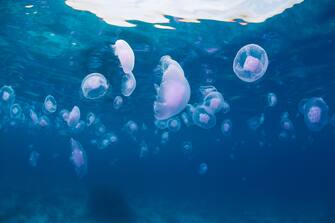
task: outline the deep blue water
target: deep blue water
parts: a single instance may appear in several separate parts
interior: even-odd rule
[[[55,97],[58,107],[56,114],[50,115],[51,125],[45,128],[37,128],[24,121],[12,126],[5,112],[0,113],[0,222],[136,222],[171,223],[229,222],[291,223],[310,222],[335,223],[335,138],[335,127],[331,122],[318,132],[309,131],[298,109],[298,104],[303,98],[322,97],[329,107],[329,118],[335,111],[335,71],[334,67],[335,51],[335,3],[331,0],[308,0],[262,23],[244,25],[203,20],[200,24],[171,22],[177,30],[161,30],[139,21],[137,28],[126,28],[111,26],[89,13],[71,9],[61,1],[34,0],[28,1],[0,1],[0,85],[11,85],[15,91],[17,101],[28,118],[31,105],[40,113],[44,98],[50,94]],[[154,83],[158,78],[157,66],[162,55],[169,55],[180,63],[190,84],[192,93],[190,103],[194,104],[200,101],[199,86],[213,85],[221,92],[231,108],[228,114],[218,113],[216,126],[211,129],[202,129],[195,126],[187,127],[183,124],[178,132],[170,132],[170,138],[167,144],[161,145],[161,132],[154,125],[153,103],[155,99]],[[94,112],[108,129],[118,135],[118,142],[102,150],[91,142],[98,138],[94,131],[88,128],[79,134],[68,132],[61,134],[55,123],[60,109],[70,109],[75,105],[79,105],[83,120],[89,112]],[[269,57],[269,66],[265,76],[255,83],[246,83],[237,78],[232,69],[233,60],[238,50],[247,43],[256,43],[265,49]],[[123,97],[124,103],[119,111],[113,108],[114,97],[120,94],[120,78],[122,71],[110,45],[119,39],[125,39],[132,47],[136,57],[134,72],[138,85],[131,97]],[[88,73],[97,72],[104,74],[110,83],[110,89],[102,99],[91,101],[83,98],[80,92],[81,81]],[[71,150],[70,137],[80,141],[87,154],[87,175],[78,177],[70,160]],[[280,118],[283,112],[288,112],[295,128],[290,138],[280,139]],[[140,129],[134,140],[122,130],[125,123],[130,120],[136,121]],[[264,124],[254,131],[248,127],[247,120],[263,113],[265,118]],[[229,117],[234,125],[230,136],[223,136],[220,129],[221,122]],[[278,104],[272,108],[266,107],[266,94],[273,92],[278,96]],[[30,151],[37,151],[40,155],[36,168],[29,163]],[[192,142],[192,152],[188,155],[183,154],[182,147],[184,141]],[[145,157],[140,159],[140,144],[145,141],[149,149]],[[198,171],[200,163],[208,163],[208,172],[201,176]],[[38,13],[33,15],[25,6],[32,3]],[[148,127],[145,131],[142,127],[143,123]],[[207,52],[212,48],[218,49],[213,52]]]

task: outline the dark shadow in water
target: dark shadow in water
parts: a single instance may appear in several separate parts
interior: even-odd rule
[[[89,195],[87,205],[88,217],[103,223],[103,222],[114,223],[112,222],[123,223],[131,223],[136,222],[136,216],[134,211],[130,207],[120,191],[114,187],[107,185],[101,186],[96,186],[89,191]]]

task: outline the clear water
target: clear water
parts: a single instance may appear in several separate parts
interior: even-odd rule
[[[32,0],[28,2],[19,0],[0,2],[0,86],[9,85],[15,90],[16,98],[15,102],[20,104],[27,120],[29,116],[29,109],[33,107],[38,115],[43,114],[42,106],[47,95],[53,95],[58,104],[56,114],[46,114],[50,122],[48,127],[33,127],[29,121],[16,122],[9,118],[2,104],[0,116],[0,222],[42,222],[193,223],[233,223],[237,222],[260,223],[335,222],[335,174],[334,128],[330,117],[334,112],[335,60],[335,6],[332,0],[307,0],[264,22],[246,24],[210,21],[203,21],[199,24],[179,22],[172,17],[170,25],[177,30],[156,29],[150,24],[135,21],[137,28],[126,28],[109,25],[90,13],[71,9],[62,1]],[[203,129],[195,126],[187,127],[183,124],[178,132],[170,132],[168,143],[161,144],[161,135],[165,130],[158,130],[154,123],[153,103],[156,96],[154,84],[161,78],[157,69],[160,58],[165,55],[169,55],[181,64],[191,87],[190,105],[201,102],[199,86],[214,85],[231,107],[227,114],[216,113],[217,122],[215,128]],[[265,49],[269,58],[269,66],[266,73],[259,81],[252,83],[243,82],[234,74],[232,66],[235,55],[240,48],[248,43],[256,43]],[[57,128],[57,118],[62,109],[71,109],[75,105],[79,106],[83,120],[89,112],[93,112],[106,127],[106,133],[116,133],[118,141],[100,150],[94,141],[100,143],[101,137],[93,127],[88,127],[79,133],[69,131],[66,125]],[[120,109],[113,109],[114,98],[121,95],[120,86],[122,71],[110,45],[119,39],[125,39],[134,50],[136,59],[134,72],[138,86],[130,97],[123,97],[123,104]],[[329,107],[329,122],[320,132],[309,131],[298,108],[299,103],[303,98],[322,97]],[[93,72],[103,73],[111,85],[108,91],[102,98],[95,100],[84,99],[80,89],[82,78]],[[77,140],[85,150],[87,159],[87,173],[79,177],[72,163],[70,138]],[[283,112],[288,112],[295,129],[283,137],[280,122]],[[221,131],[221,122],[229,117],[233,125],[231,135],[224,136]],[[129,136],[123,126],[130,120],[136,122],[139,128],[135,136]],[[277,106],[271,108],[267,107],[267,95],[271,92],[276,93],[278,100]],[[249,120],[258,120],[262,113],[265,121],[253,131],[258,124]],[[199,166],[206,162],[208,171],[200,175]],[[192,152],[185,152],[185,142],[192,143]],[[33,150],[39,154],[35,163],[30,160]],[[149,150],[141,155],[141,149],[146,144]]]

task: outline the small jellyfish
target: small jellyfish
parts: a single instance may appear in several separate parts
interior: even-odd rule
[[[167,123],[168,127],[169,130],[173,132],[177,132],[179,131],[181,127],[181,123],[179,118],[172,118],[170,119],[169,119]]]
[[[228,136],[231,135],[232,127],[232,121],[230,119],[227,119],[223,120],[223,121],[221,125],[221,131],[224,136]]]
[[[265,73],[267,69],[268,65],[268,57],[266,51],[261,47],[255,44],[250,44],[241,48],[238,52],[234,59],[233,65],[233,69],[236,75],[242,80],[246,82],[253,82],[261,78]]]
[[[66,120],[69,127],[75,127],[78,123],[80,119],[80,110],[78,106],[74,106],[71,111],[72,112],[69,112],[67,120]]]
[[[154,125],[155,123],[155,125],[158,129],[163,130],[167,128],[168,128],[168,121],[166,120],[155,120]]]
[[[95,134],[98,136],[100,136],[106,133],[106,127],[102,122],[98,122],[95,126]]]
[[[276,94],[272,93],[268,93],[267,98],[267,105],[268,107],[272,107],[276,106],[277,102],[277,98]]]
[[[250,129],[255,131],[256,130],[264,123],[265,117],[263,113],[259,116],[256,116],[251,118],[247,120],[247,125],[248,125]]]
[[[321,98],[314,97],[309,99],[304,103],[303,107],[304,121],[307,127],[312,131],[320,131],[328,122],[328,118],[329,120],[328,114],[329,108],[325,101]]]
[[[126,41],[122,40],[117,40],[113,46],[112,44],[112,47],[114,51],[115,56],[119,57],[118,58],[124,73],[128,74],[133,72],[135,61],[135,56],[133,51],[129,44]]]
[[[140,145],[140,151],[139,158],[142,159],[148,154],[149,150],[147,143],[144,141],[142,141]]]
[[[194,109],[193,105],[189,104],[187,104],[185,108],[184,112],[180,113],[182,114],[180,115],[182,120],[184,124],[188,127],[192,126],[194,124],[193,121],[193,115]]]
[[[190,157],[192,155],[193,149],[192,142],[190,141],[184,141],[182,144],[182,151],[185,156]]]
[[[116,110],[120,109],[122,107],[123,103],[123,98],[120,96],[116,96],[113,103],[113,108]]]
[[[39,118],[36,112],[32,109],[30,109],[29,112],[29,116],[31,120],[33,125],[37,125],[39,122]]]
[[[10,106],[14,103],[15,99],[15,93],[14,89],[10,86],[5,85],[0,88],[0,104],[8,108]]]
[[[29,162],[32,167],[36,167],[37,165],[38,160],[40,156],[40,154],[36,151],[32,151],[30,154],[29,158]]]
[[[201,86],[200,85],[199,90],[201,94],[201,97],[204,98],[210,93],[215,92],[217,92],[217,90],[214,86],[210,85],[204,85],[206,86]]]
[[[170,136],[169,138],[169,132],[165,131],[167,132],[163,132],[161,135],[161,144],[166,144],[169,140]]]
[[[97,99],[103,97],[106,93],[109,87],[108,82],[104,75],[103,75],[99,73],[92,73],[88,75],[83,79],[81,86],[82,93],[85,98],[90,99]]]
[[[66,109],[62,109],[59,113],[60,116],[66,123],[69,117],[70,112]]]
[[[216,117],[206,106],[202,105],[198,105],[195,109],[193,115],[193,120],[194,124],[202,128],[207,129],[213,128],[216,124]]]
[[[52,95],[48,95],[45,99],[44,104],[44,111],[46,111],[48,113],[54,113],[57,109],[57,104],[55,99]]]
[[[91,112],[87,114],[86,120],[86,124],[88,127],[92,125],[96,122],[96,117],[94,113]]]
[[[136,87],[136,81],[135,77],[133,73],[126,73],[122,76],[121,81],[121,92],[124,96],[128,97],[132,94]]]
[[[169,56],[163,56],[160,61],[163,74],[162,79],[160,86],[156,88],[157,92],[157,96],[154,105],[154,114],[155,118],[159,120],[163,120],[168,119],[175,115],[179,114],[186,106],[190,98],[191,92],[190,86],[187,80],[184,75],[184,72],[180,65]]]
[[[230,112],[230,104],[225,100],[224,102],[223,100],[222,110],[223,114],[226,114]]]
[[[208,169],[208,165],[206,163],[202,163],[199,165],[198,172],[200,175],[205,175],[207,173]]]
[[[87,160],[86,153],[83,148],[81,144],[77,141],[72,138],[71,139],[71,148],[72,150],[70,158],[71,161],[74,166],[76,173],[78,177],[82,177],[86,174],[87,170]]]
[[[214,114],[220,111],[223,107],[224,99],[221,93],[217,91],[213,91],[213,92],[208,93],[205,97],[203,101],[203,104],[209,108]]]
[[[45,128],[49,126],[50,126],[50,121],[48,117],[44,115],[39,118],[39,122],[38,123],[40,127]]]
[[[131,120],[129,121],[124,125],[123,130],[128,134],[132,136],[133,136],[138,132],[139,128],[136,122],[135,122]]]
[[[12,104],[10,108],[10,117],[13,119],[17,119],[17,120],[22,118],[23,115],[21,106],[18,104]]]
[[[294,128],[292,121],[290,120],[288,112],[284,112],[281,117],[280,123],[280,127],[283,128],[281,129],[289,132],[291,132],[295,129]]]

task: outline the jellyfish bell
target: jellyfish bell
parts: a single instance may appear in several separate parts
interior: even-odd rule
[[[133,51],[129,44],[126,41],[122,40],[117,40],[113,46],[112,44],[112,47],[114,51],[115,56],[119,57],[118,58],[124,73],[127,74],[132,73],[132,72],[134,68],[135,60],[135,56]]]
[[[130,120],[124,125],[123,129],[126,133],[133,137],[134,137],[134,135],[138,132],[139,128],[136,122],[135,122],[131,120]]]
[[[109,87],[108,81],[107,80],[104,75],[103,75],[99,73],[92,73],[88,75],[83,79],[81,86],[82,93],[85,98],[90,99],[98,99],[104,96],[106,93]]]
[[[169,140],[170,136],[169,132],[166,131],[162,133],[161,136],[161,144],[163,144],[164,145],[165,143],[166,145]]]
[[[48,113],[52,113],[56,112],[57,108],[57,104],[55,98],[51,95],[49,95],[45,98],[44,103],[44,111]]]
[[[309,99],[308,99],[305,103],[303,107],[304,111],[304,121],[307,127],[312,131],[318,131],[322,130],[324,126],[328,124],[328,120],[329,120],[328,114],[329,108],[325,101],[321,98],[314,97]]]
[[[277,98],[276,94],[271,92],[272,93],[268,93],[267,96],[267,105],[268,107],[272,107],[276,106],[277,102]]]
[[[86,124],[88,127],[93,125],[96,121],[96,117],[94,113],[91,112],[87,114],[86,120]]]
[[[281,117],[280,124],[280,125],[282,129],[283,130],[291,132],[295,129],[294,128],[292,121],[290,120],[288,112],[284,112]]]
[[[16,119],[17,120],[22,118],[23,116],[22,109],[20,105],[16,103],[17,104],[12,104],[10,108],[10,116],[12,119]]]
[[[209,108],[213,113],[216,113],[222,110],[224,105],[224,99],[221,93],[217,91],[213,92],[208,93],[204,99],[203,104]]]
[[[50,119],[46,116],[44,115],[40,117],[38,123],[40,127],[45,128],[50,126]]]
[[[246,82],[252,82],[256,81],[262,77],[265,73],[267,69],[268,65],[268,57],[266,51],[261,47],[255,44],[250,44],[241,48],[238,52],[234,59],[233,65],[233,69],[238,78]]]
[[[116,110],[120,109],[122,107],[123,103],[123,98],[120,96],[116,96],[114,99],[113,104],[113,108]]]
[[[36,151],[32,151],[30,154],[29,159],[29,163],[32,167],[36,167],[37,165],[38,160],[40,156],[40,154]]]
[[[154,103],[154,114],[155,118],[159,120],[163,120],[168,119],[175,115],[179,114],[186,106],[190,98],[191,90],[188,82],[184,75],[184,71],[177,62],[173,60],[168,56],[163,56],[161,59],[161,64],[163,75],[161,83],[157,91],[157,95],[156,99]]]
[[[181,127],[181,123],[179,118],[172,118],[170,119],[169,119],[167,123],[168,127],[169,130],[173,132],[177,132],[179,131]]]
[[[200,86],[199,89],[202,99],[204,99],[208,94],[213,92],[217,92],[217,90],[214,86],[210,85],[206,85],[204,86]]]
[[[221,131],[224,136],[228,136],[231,135],[232,127],[232,121],[230,119],[226,119],[222,121],[221,127]]]
[[[216,117],[211,111],[209,108],[203,105],[198,105],[195,109],[193,115],[193,123],[198,126],[202,128],[207,129],[213,128],[216,124]]]
[[[71,154],[70,159],[72,163],[74,166],[76,173],[78,177],[82,177],[86,174],[87,170],[87,160],[86,153],[83,148],[81,144],[77,141],[72,138],[71,139],[70,141],[71,145]]]
[[[124,73],[126,74],[122,75],[121,82],[121,92],[124,96],[128,97],[132,94],[136,87],[136,80],[134,75],[131,71],[130,73]]]
[[[39,122],[39,118],[36,112],[32,109],[30,109],[29,112],[29,116],[31,121],[33,125],[37,125]]]
[[[208,169],[208,165],[205,163],[201,163],[199,166],[198,173],[201,175],[205,175],[207,173]]]
[[[157,129],[163,130],[167,128],[168,128],[168,121],[166,120],[155,120],[155,121],[154,123]]]
[[[75,127],[78,123],[80,119],[80,110],[78,106],[74,106],[71,111],[72,112],[69,112],[67,120],[66,120],[69,127]]]
[[[10,86],[5,85],[0,88],[0,104],[7,106],[10,106],[15,100],[15,93],[14,89]]]

